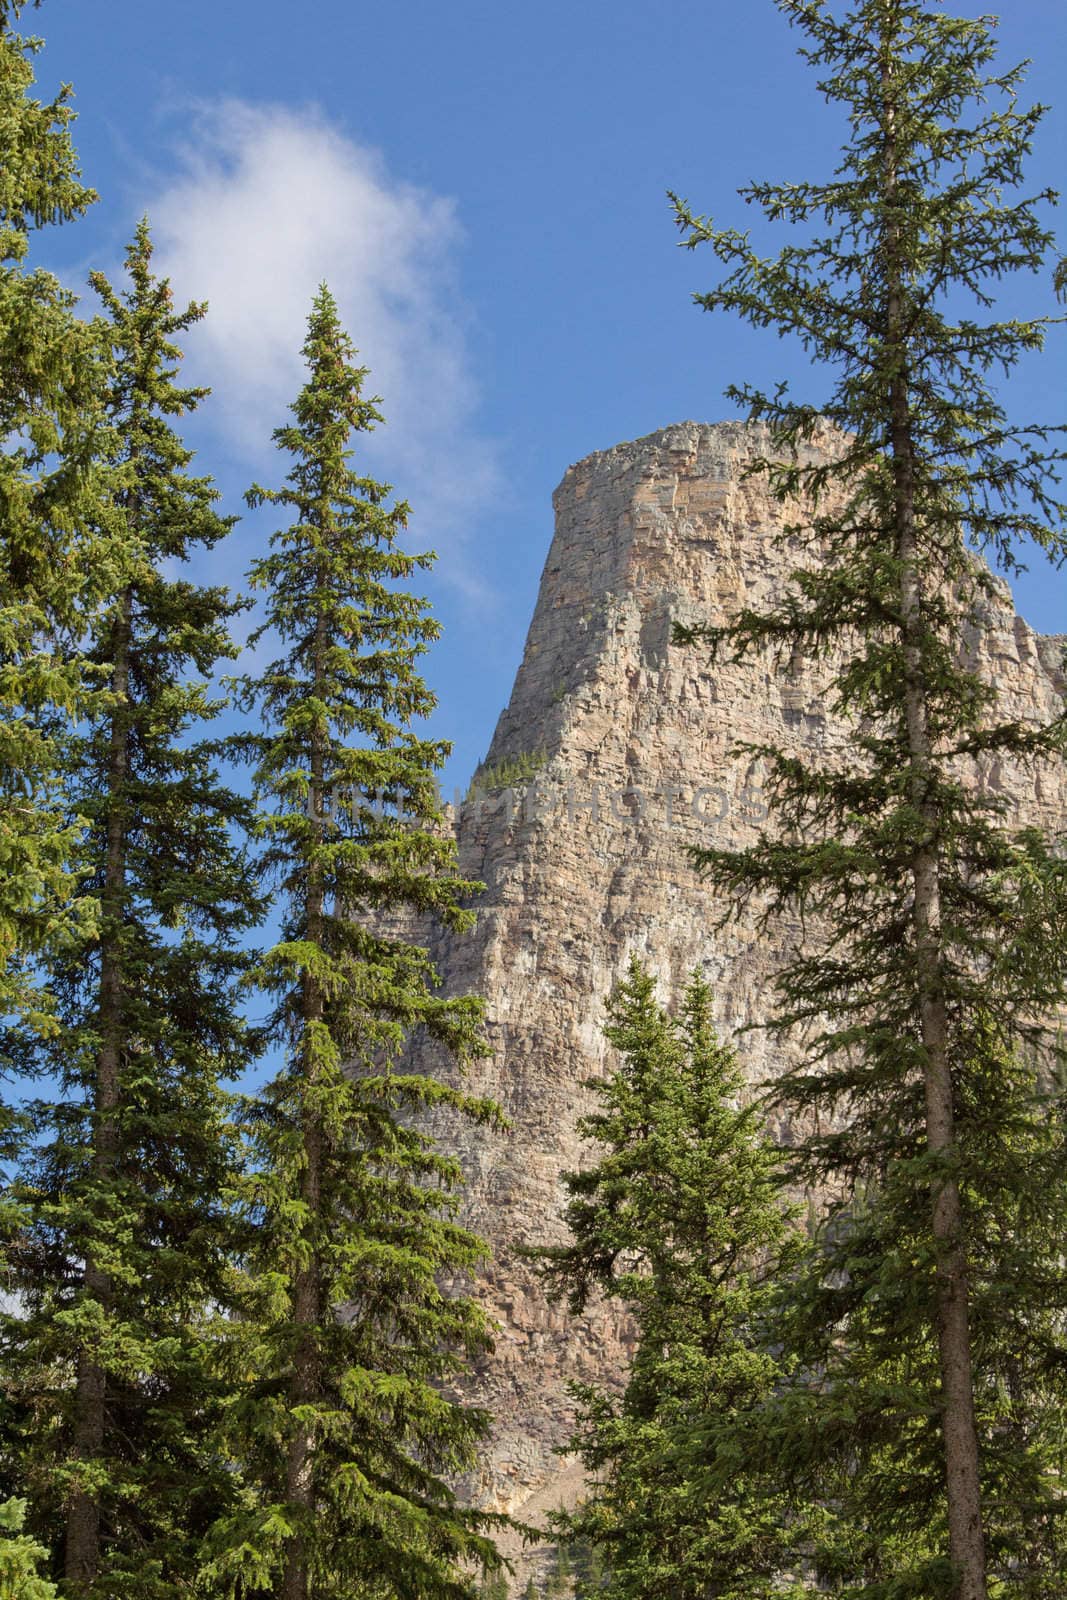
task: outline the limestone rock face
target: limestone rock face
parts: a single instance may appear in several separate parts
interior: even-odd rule
[[[583,1081],[607,1070],[601,1027],[606,996],[635,951],[660,975],[662,997],[673,1002],[688,973],[698,967],[714,985],[720,1033],[728,1040],[769,1012],[773,974],[800,934],[787,919],[762,935],[744,918],[716,931],[719,907],[688,865],[685,846],[705,841],[741,846],[755,838],[766,814],[757,766],[730,753],[738,742],[780,741],[818,760],[842,737],[824,708],[825,677],[802,661],[753,660],[710,670],[700,650],[671,646],[672,620],[723,620],[744,605],[761,605],[780,591],[799,553],[775,541],[785,515],[759,479],[742,480],[746,464],[768,447],[764,430],[738,422],[709,426],[686,423],[590,457],[568,470],[555,496],[556,526],[521,666],[474,795],[458,809],[456,820],[463,870],[486,883],[474,934],[437,940],[433,952],[449,990],[486,996],[491,1052],[466,1081],[499,1101],[512,1125],[508,1134],[440,1125],[467,1172],[465,1219],[489,1240],[494,1253],[484,1293],[503,1330],[472,1391],[497,1417],[493,1446],[469,1490],[481,1503],[536,1521],[544,1510],[573,1499],[582,1479],[575,1463],[555,1454],[570,1426],[567,1378],[618,1381],[626,1367],[628,1326],[614,1308],[594,1308],[578,1323],[547,1303],[518,1247],[560,1240],[561,1174],[584,1161],[574,1122],[590,1105]],[[965,647],[999,685],[1010,714],[1047,721],[1062,702],[1064,640],[1038,637],[1014,612],[1006,587]],[[1000,763],[982,780],[1013,796],[1018,819],[1062,826],[1067,810],[1064,774],[1024,775]],[[750,1081],[766,1079],[783,1065],[783,1053],[757,1031],[736,1038]],[[813,453],[833,452],[836,438],[828,432]]]

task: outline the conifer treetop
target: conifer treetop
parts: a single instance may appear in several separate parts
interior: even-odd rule
[[[1063,424],[1012,422],[995,386],[1023,357],[1042,348],[1055,312],[1025,318],[996,316],[997,287],[1010,274],[1046,271],[1055,236],[1044,214],[1059,198],[1053,189],[1027,190],[1025,163],[1046,107],[1019,105],[1026,64],[995,72],[995,19],[950,17],[928,0],[866,0],[836,14],[824,0],[776,0],[780,11],[810,39],[798,52],[819,71],[825,99],[847,108],[850,135],[832,180],[749,183],[738,194],[771,224],[804,224],[817,230],[772,256],[759,254],[749,231],[719,227],[671,193],[684,248],[708,244],[728,272],[716,288],[693,297],[706,311],[732,310],[754,325],[796,337],[815,364],[838,374],[832,391],[818,401],[792,400],[784,383],[768,393],[746,383],[726,390],[751,416],[768,422],[782,458],[760,464],[784,500],[802,489],[818,498],[831,482],[878,480],[891,439],[886,397],[905,348],[914,446],[925,467],[917,486],[919,522],[943,555],[959,532],[1010,571],[1021,564],[1029,540],[1057,561],[1067,555],[1066,506],[1056,493]],[[836,424],[848,438],[839,460],[812,466],[788,458],[793,445],[813,438],[823,419]],[[897,287],[891,329],[885,288],[891,274]],[[1050,290],[1060,282],[1062,264],[1049,274]]]
[[[150,230],[143,222],[127,252],[126,284],[116,289],[95,273],[112,360],[106,403],[115,444],[104,467],[115,531],[123,546],[122,582],[87,622],[80,653],[92,673],[82,694],[80,721],[64,742],[64,804],[81,822],[77,863],[99,908],[98,925],[50,953],[44,970],[55,1004],[53,1039],[5,1038],[5,1052],[22,1073],[56,1083],[56,1097],[32,1106],[34,1136],[14,1192],[25,1211],[22,1247],[13,1268],[21,1310],[0,1325],[10,1405],[5,1427],[27,1465],[37,1517],[66,1521],[66,1581],[81,1597],[162,1596],[190,1583],[206,1518],[217,1515],[233,1480],[211,1439],[218,1397],[204,1324],[230,1301],[232,1235],[225,1199],[233,1179],[234,1140],[224,1083],[244,1071],[254,1050],[235,990],[250,958],[242,947],[263,910],[240,836],[249,825],[248,805],[219,774],[220,743],[207,726],[222,707],[207,682],[218,662],[236,655],[228,626],[243,607],[224,590],[196,583],[189,565],[230,530],[212,481],[189,470],[192,456],[171,423],[196,405],[203,391],[181,385],[175,335],[201,315],[199,306],[175,311],[169,287],[152,276]],[[49,1362],[56,1374],[45,1400],[35,1386]]]
[[[438,624],[400,584],[432,557],[407,553],[399,541],[409,508],[387,504],[390,489],[352,466],[353,441],[381,419],[326,287],[316,294],[303,347],[308,377],[275,441],[292,462],[281,489],[252,488],[247,499],[295,514],[252,568],[252,584],[265,592],[261,630],[278,653],[242,690],[243,703],[262,714],[262,729],[244,735],[260,807],[264,873],[277,886],[282,935],[258,964],[257,981],[274,1003],[266,1026],[285,1063],[247,1110],[251,1156],[246,1204],[253,1236],[250,1316],[234,1333],[236,1362],[259,1372],[256,1401],[235,1411],[236,1449],[248,1482],[247,1510],[222,1521],[212,1540],[211,1579],[222,1594],[269,1586],[287,1600],[354,1600],[368,1592],[433,1600],[474,1600],[478,1580],[501,1569],[489,1535],[500,1519],[460,1506],[448,1482],[473,1466],[488,1418],[447,1395],[448,1384],[491,1342],[488,1320],[472,1298],[443,1292],[440,1281],[474,1274],[486,1247],[457,1221],[459,1162],[436,1147],[422,1114],[440,1106],[487,1126],[500,1120],[495,1106],[464,1093],[455,1066],[484,1051],[478,998],[441,996],[423,931],[430,921],[460,930],[470,925],[473,885],[458,869],[455,840],[443,829],[435,777],[449,747],[412,727],[435,703],[416,667]],[[435,1052],[422,1043],[414,1065],[402,1054],[415,1029],[451,1056],[453,1071],[434,1076]]]
[[[653,977],[634,959],[610,1000],[605,1036],[618,1055],[609,1077],[589,1082],[599,1104],[577,1127],[593,1143],[594,1159],[585,1170],[565,1175],[570,1242],[534,1252],[550,1292],[579,1314],[595,1290],[626,1304],[637,1324],[637,1343],[622,1396],[580,1382],[570,1385],[578,1406],[577,1426],[568,1446],[579,1453],[591,1476],[585,1502],[553,1523],[569,1540],[590,1541],[607,1568],[593,1585],[612,1600],[641,1600],[652,1593],[693,1600],[718,1592],[737,1600],[780,1592],[791,1600],[799,1593],[781,1578],[803,1538],[802,1505],[775,1500],[773,1475],[746,1451],[751,1422],[785,1374],[764,1328],[778,1277],[788,1278],[801,1246],[782,1195],[778,1155],[761,1133],[759,1108],[747,1096],[737,1057],[714,1035],[710,988],[697,972],[691,976],[676,1017],[657,1004]]]

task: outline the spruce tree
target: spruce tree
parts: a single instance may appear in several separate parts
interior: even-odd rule
[[[575,1512],[556,1520],[568,1540],[589,1541],[606,1565],[577,1589],[623,1600],[649,1600],[664,1595],[690,1600],[793,1593],[779,1578],[802,1534],[799,1516],[775,1500],[773,1475],[762,1476],[745,1461],[745,1440],[753,1417],[784,1376],[766,1341],[765,1317],[777,1274],[788,1273],[801,1245],[781,1197],[777,1157],[761,1135],[757,1108],[742,1105],[743,1083],[734,1054],[717,1042],[711,1023],[709,988],[694,975],[677,1021],[657,1005],[653,978],[634,960],[610,1002],[606,1034],[621,1062],[605,1081],[592,1080],[600,1108],[579,1123],[579,1133],[593,1141],[598,1156],[587,1170],[567,1176],[569,1243],[538,1252],[545,1281],[579,1315],[594,1292],[622,1300],[633,1310],[637,1344],[621,1399],[595,1386],[572,1384],[580,1415],[569,1447],[579,1453],[591,1476],[588,1497]]]
[[[46,1004],[33,983],[33,960],[87,923],[92,915],[91,899],[81,896],[69,865],[79,826],[64,810],[57,777],[58,741],[65,720],[77,712],[82,681],[81,664],[63,649],[68,636],[114,578],[111,547],[100,525],[101,422],[105,377],[99,340],[74,314],[75,299],[53,275],[29,263],[30,243],[37,230],[78,218],[96,197],[81,183],[71,139],[69,91],[64,89],[49,103],[33,99],[33,60],[41,41],[21,37],[14,28],[23,7],[8,0],[0,7],[0,1008],[20,1010],[32,1025],[47,1026]]]
[[[54,1585],[39,1575],[41,1563],[46,1559],[48,1551],[22,1532],[26,1509],[26,1500],[12,1498],[0,1504],[0,1594],[7,1600],[57,1600],[57,1591]]]
[[[915,1489],[917,1460],[928,1499],[929,1546],[896,1545],[888,1573],[860,1569],[841,1592],[951,1594],[958,1600],[987,1600],[990,1572],[1015,1573],[1023,1556],[1006,1525],[1032,1495],[1053,1516],[1057,1483],[1023,1447],[1012,1478],[1001,1477],[1004,1407],[988,1405],[998,1362],[976,1326],[976,1297],[1018,1269],[1017,1294],[1040,1299],[1042,1273],[1011,1231],[989,1232],[990,1210],[1008,1172],[1017,1186],[1008,1215],[1048,1209],[1011,1153],[1011,1128],[1033,1138],[1044,1112],[1020,1068],[1064,998],[1067,883],[1052,840],[1010,827],[1007,802],[986,779],[997,761],[1023,771],[1063,760],[1065,721],[1014,720],[965,656],[967,630],[980,629],[994,584],[976,549],[1014,568],[1031,540],[1058,561],[1067,551],[1055,473],[1063,454],[1048,427],[1011,422],[992,382],[1041,345],[1049,318],[997,318],[993,295],[1005,274],[1040,271],[1052,241],[1023,171],[1041,109],[1019,107],[1022,70],[993,71],[992,20],[953,18],[928,0],[865,0],[836,15],[822,0],[779,0],[779,9],[804,32],[824,97],[845,109],[850,133],[832,180],[753,184],[741,194],[770,221],[797,225],[799,235],[778,256],[760,256],[745,233],[717,228],[674,199],[687,246],[709,244],[728,272],[699,303],[798,338],[811,359],[836,373],[828,395],[816,404],[739,387],[728,392],[769,427],[770,451],[755,467],[792,509],[786,534],[806,548],[805,564],[776,604],[679,637],[708,640],[713,654],[841,657],[832,708],[852,723],[850,747],[841,762],[800,760],[773,746],[758,751],[769,769],[773,828],[748,852],[697,851],[701,870],[738,899],[801,912],[823,935],[784,972],[775,1026],[807,1030],[807,1059],[781,1086],[794,1113],[839,1121],[806,1141],[798,1173],[845,1196],[829,1238],[873,1204],[885,1248],[845,1252],[856,1317],[878,1326],[881,1349],[911,1376],[935,1353],[920,1453],[907,1457],[918,1424],[908,1384],[894,1389],[889,1367],[865,1363],[872,1384],[882,1380],[883,1453],[868,1460],[883,1489],[869,1498],[889,1528],[896,1494]],[[909,1234],[914,1281],[888,1294],[893,1250]],[[985,1118],[979,1088],[1010,1112],[1001,1143]],[[828,422],[840,430],[829,454],[807,449]],[[1044,1268],[1054,1268],[1060,1236],[1044,1237]],[[1043,1371],[1053,1371],[1063,1343],[1059,1330]]]
[[[435,705],[416,662],[438,630],[424,603],[398,585],[433,559],[407,553],[399,542],[409,508],[386,503],[390,490],[351,466],[351,438],[381,420],[325,285],[314,299],[304,349],[308,379],[274,439],[293,461],[282,489],[252,488],[249,503],[277,505],[295,518],[252,569],[252,584],[266,594],[263,629],[282,651],[246,688],[265,726],[249,739],[266,843],[265,868],[283,915],[282,938],[263,957],[259,981],[275,1003],[266,1028],[285,1063],[250,1111],[249,1218],[257,1234],[247,1264],[259,1309],[234,1327],[234,1366],[255,1376],[232,1416],[232,1446],[245,1486],[245,1506],[217,1528],[207,1577],[212,1593],[331,1600],[377,1595],[448,1599],[475,1595],[477,1568],[490,1575],[499,1563],[482,1530],[490,1520],[459,1508],[446,1480],[472,1463],[487,1420],[440,1388],[488,1345],[488,1321],[471,1299],[445,1294],[438,1278],[471,1273],[484,1246],[454,1220],[459,1170],[416,1123],[416,1115],[442,1103],[487,1122],[494,1110],[397,1060],[413,1029],[460,1060],[479,1050],[480,1001],[439,998],[427,952],[401,931],[415,917],[462,930],[473,916],[463,905],[477,887],[461,876],[440,815],[434,779],[449,747],[412,729]]]
[[[34,1140],[13,1193],[23,1215],[9,1280],[19,1300],[1,1327],[8,1399],[3,1441],[4,1467],[26,1486],[35,1524],[58,1551],[69,1597],[165,1596],[189,1585],[201,1533],[231,1479],[212,1442],[211,1351],[199,1326],[206,1306],[225,1301],[229,1243],[223,1197],[232,1176],[232,1144],[221,1080],[243,1070],[250,1050],[235,999],[235,981],[247,963],[238,945],[260,913],[256,883],[234,836],[246,807],[218,777],[218,749],[203,727],[220,709],[203,680],[234,650],[227,628],[242,603],[181,573],[228,534],[210,480],[187,472],[191,457],[170,420],[196,407],[205,392],[178,383],[176,338],[203,315],[203,306],[176,311],[168,283],[153,278],[148,227],[142,223],[127,254],[128,288],[117,294],[99,273],[92,280],[107,312],[115,359],[108,416],[122,447],[110,470],[112,495],[129,555],[124,587],[99,617],[86,656],[101,674],[83,702],[81,725],[68,743],[64,780],[70,811],[87,822],[78,865],[100,906],[99,931],[51,954],[46,973],[55,1001],[55,1029],[45,1040],[23,1030],[7,1039],[6,1054],[24,1074],[45,1073],[60,1095],[33,1107]]]

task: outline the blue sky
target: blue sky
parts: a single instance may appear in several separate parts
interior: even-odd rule
[[[274,483],[283,468],[268,439],[300,381],[298,347],[313,286],[328,278],[380,393],[387,425],[371,441],[367,464],[412,502],[414,539],[439,549],[439,568],[426,586],[446,630],[426,669],[441,698],[436,731],[456,741],[449,781],[462,784],[485,749],[514,675],[552,529],[550,493],[568,465],[588,453],[684,419],[715,420],[733,414],[721,391],[729,381],[791,379],[797,392],[819,397],[823,383],[786,344],[694,309],[689,296],[715,279],[710,256],[679,251],[664,191],[670,186],[724,223],[747,220],[734,191],[749,178],[825,175],[834,161],[838,129],[772,0],[548,0],[528,7],[487,0],[316,0],[300,10],[276,0],[183,0],[181,7],[142,0],[48,0],[29,22],[47,41],[37,69],[44,91],[67,79],[76,89],[76,145],[101,201],[83,222],[47,235],[36,256],[79,284],[93,265],[115,272],[138,216],[147,210],[178,295],[211,301],[209,320],[187,342],[187,373],[216,391],[186,432],[234,511],[252,478]],[[1062,181],[1067,129],[1067,15],[1062,0],[1013,0],[1000,26],[1004,62],[1032,56],[1031,97],[1052,103],[1031,168],[1035,187]],[[1057,330],[1042,361],[1030,364],[1008,391],[1013,415],[1055,421],[1065,418],[1065,338]],[[1067,579],[1035,573],[1016,586],[1023,615],[1048,632],[1067,628]],[[270,526],[246,516],[215,574],[236,583]]]

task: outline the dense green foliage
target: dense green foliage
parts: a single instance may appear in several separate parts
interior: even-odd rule
[[[438,1276],[470,1273],[484,1247],[453,1219],[459,1170],[410,1119],[437,1104],[488,1122],[494,1110],[400,1061],[413,1028],[460,1061],[480,1049],[478,1000],[439,998],[426,950],[391,928],[422,914],[460,930],[472,920],[463,903],[476,888],[457,873],[454,844],[441,828],[434,778],[448,748],[410,729],[435,703],[415,664],[438,630],[421,601],[396,586],[432,558],[407,554],[399,542],[408,507],[385,504],[389,490],[351,467],[351,436],[380,420],[326,288],[314,300],[304,351],[309,376],[275,442],[293,459],[284,489],[249,494],[295,515],[251,573],[266,596],[263,630],[283,651],[245,689],[262,714],[263,733],[247,735],[262,812],[265,864],[284,918],[281,939],[263,956],[258,979],[275,1001],[268,1027],[286,1062],[248,1114],[253,1151],[246,1206],[255,1237],[247,1261],[257,1305],[233,1330],[233,1367],[252,1380],[231,1411],[230,1446],[242,1472],[245,1505],[216,1530],[210,1592],[336,1600],[374,1595],[455,1600],[476,1593],[474,1570],[497,1565],[482,1517],[458,1507],[445,1479],[473,1462],[487,1419],[445,1395],[440,1386],[489,1345],[487,1320],[471,1299],[443,1293]]]
[[[776,1028],[804,1030],[807,1054],[780,1089],[798,1124],[816,1128],[798,1153],[797,1176],[839,1195],[804,1303],[816,1308],[799,1349],[814,1383],[779,1454],[837,1475],[825,1542],[844,1551],[831,1580],[848,1596],[942,1595],[985,1600],[991,1576],[1018,1592],[1052,1593],[1062,1568],[1063,1446],[1053,1397],[1064,1365],[1061,1135],[1019,1059],[1038,1059],[1066,994],[1067,869],[1053,839],[1013,828],[996,772],[1025,773],[1062,761],[1067,723],[1013,719],[993,686],[974,673],[963,644],[985,618],[993,583],[975,547],[1012,566],[1034,541],[1057,560],[1067,554],[1053,430],[1010,423],[992,380],[1041,345],[1047,319],[997,319],[992,294],[1006,273],[1040,270],[1052,239],[1024,185],[1024,162],[1041,110],[1019,108],[1020,71],[994,72],[990,20],[965,21],[921,0],[863,0],[839,16],[819,0],[780,0],[780,9],[801,29],[824,96],[847,112],[849,134],[837,172],[827,183],[755,184],[742,194],[767,220],[797,225],[796,237],[775,257],[675,203],[687,245],[709,244],[728,272],[701,303],[797,338],[836,381],[818,404],[740,388],[730,392],[769,427],[767,457],[755,465],[790,511],[786,533],[805,553],[788,589],[770,608],[679,634],[717,656],[842,657],[831,705],[854,729],[845,756],[814,763],[775,746],[745,752],[766,762],[773,825],[749,851],[696,851],[698,866],[734,900],[802,912],[812,941],[781,977]]]
[[[71,113],[66,92],[45,105],[33,98],[33,56],[40,44],[13,31],[21,6],[4,5],[0,18],[0,1007],[21,1009],[32,1026],[47,1027],[46,1005],[33,983],[32,960],[80,930],[92,916],[92,902],[80,897],[69,864],[80,831],[64,804],[57,776],[58,742],[65,720],[77,711],[83,678],[81,663],[60,647],[92,602],[108,592],[114,551],[100,524],[99,460],[106,363],[94,332],[74,317],[74,300],[53,275],[31,265],[28,252],[35,231],[78,217],[96,196],[81,184],[70,136]]]
[[[802,1493],[826,1507],[807,1554],[824,1590],[844,1594],[938,1593],[949,1584],[943,1450],[938,1423],[942,1403],[938,1344],[936,1258],[921,1181],[926,1165],[920,1152],[894,1161],[883,1178],[836,1211],[804,1273],[791,1283],[776,1325],[777,1338],[805,1362],[761,1418],[762,1437],[749,1445],[780,1473],[783,1492]],[[1067,1286],[1062,1251],[1067,1155],[1061,1107],[1043,1100],[1032,1073],[991,1055],[983,1062],[970,1061],[957,1124],[963,1156],[970,1331],[991,1591],[1040,1600],[1062,1591],[1067,1565],[1064,1483],[1067,1476]]]
[[[26,1507],[25,1500],[12,1498],[0,1504],[0,1595],[5,1600],[56,1600],[57,1592],[55,1586],[39,1575],[41,1563],[48,1555],[43,1547],[22,1533]]]
[[[635,961],[610,1002],[606,1036],[621,1058],[616,1072],[595,1087],[601,1105],[578,1129],[596,1144],[597,1157],[587,1170],[567,1176],[569,1244],[539,1251],[544,1279],[579,1314],[594,1291],[623,1300],[633,1311],[638,1338],[625,1390],[620,1399],[595,1387],[574,1384],[580,1415],[571,1445],[592,1475],[589,1496],[578,1511],[558,1521],[569,1541],[584,1539],[603,1552],[607,1575],[587,1564],[577,1592],[635,1600],[666,1594],[685,1600],[763,1595],[787,1564],[789,1551],[800,1535],[797,1514],[773,1496],[774,1477],[749,1468],[743,1455],[751,1419],[785,1376],[769,1348],[766,1322],[777,1276],[789,1271],[800,1245],[783,1203],[776,1156],[761,1138],[758,1109],[741,1105],[743,1084],[736,1058],[714,1038],[708,986],[694,976],[676,1021],[656,1004],[654,979]]]
[[[218,711],[201,680],[234,651],[226,629],[240,604],[181,575],[181,565],[216,545],[231,525],[215,511],[212,483],[187,473],[190,457],[169,420],[194,408],[204,393],[177,384],[175,338],[203,314],[200,306],[174,311],[169,286],[152,278],[148,228],[142,224],[127,257],[130,286],[119,296],[99,274],[92,279],[107,311],[115,364],[107,413],[120,448],[109,469],[109,489],[129,555],[124,586],[101,612],[85,645],[87,661],[101,671],[83,697],[79,729],[67,737],[63,779],[68,815],[86,819],[77,864],[100,907],[99,929],[52,953],[45,967],[55,1002],[55,1030],[44,1040],[22,1029],[5,1038],[5,1056],[26,1079],[44,1073],[57,1096],[33,1107],[33,1139],[13,1194],[22,1214],[8,1281],[19,1301],[2,1319],[2,1349],[9,1405],[3,1419],[3,1471],[31,1497],[35,1525],[65,1549],[68,1596],[173,1595],[194,1571],[197,1529],[214,1513],[230,1479],[211,1439],[210,1353],[196,1326],[205,1304],[225,1298],[229,1236],[223,1198],[230,1181],[232,1146],[220,1080],[244,1070],[250,1047],[235,1004],[235,980],[248,960],[237,947],[259,912],[253,879],[232,836],[246,807],[220,780],[203,724]]]

